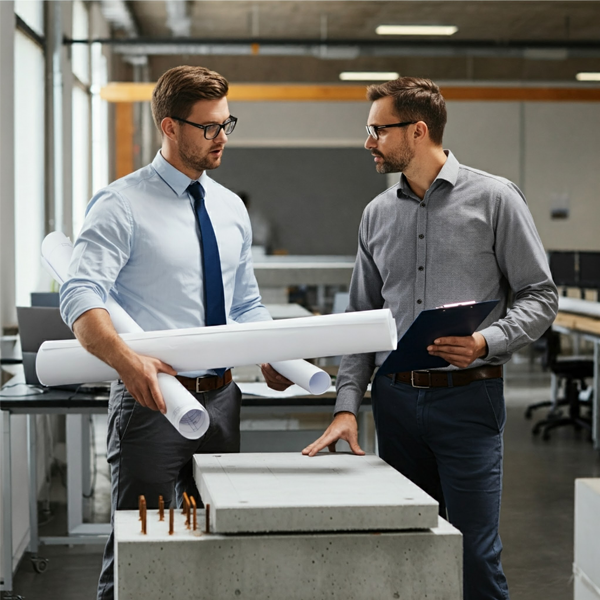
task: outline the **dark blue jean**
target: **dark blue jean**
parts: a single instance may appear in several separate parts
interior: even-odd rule
[[[378,439],[380,457],[440,502],[440,512],[463,534],[464,564],[464,600],[504,600],[509,597],[507,584],[501,563],[502,546],[498,532],[502,485],[503,430],[506,418],[502,379],[489,379],[458,387],[418,389],[383,376],[375,378],[372,393],[373,411]]]

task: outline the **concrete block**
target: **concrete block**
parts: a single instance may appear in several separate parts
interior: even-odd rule
[[[588,478],[575,480],[575,529],[574,550],[575,600],[582,600],[591,597],[600,599],[600,478]]]
[[[156,511],[148,511],[147,535],[142,534],[137,511],[116,511],[115,518],[115,591],[118,600],[161,600],[175,597],[211,600],[234,598],[269,600],[392,600],[396,598],[404,600],[462,600],[462,538],[458,531],[441,518],[432,530],[387,532],[337,532],[247,535],[201,534],[184,529],[182,511],[177,511],[174,535],[168,535],[168,520],[159,523]],[[204,524],[204,511],[198,510],[198,522]]]
[[[200,455],[194,457],[194,477],[204,503],[210,505],[211,531],[222,533],[265,532],[291,532],[429,529],[437,526],[438,503],[406,478],[375,455],[357,456],[339,453],[326,453],[310,458],[296,453],[275,453]]]

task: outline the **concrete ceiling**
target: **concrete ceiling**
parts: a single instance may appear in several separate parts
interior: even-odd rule
[[[190,46],[180,48],[188,54],[179,54],[177,48],[161,49],[156,45],[149,57],[149,78],[156,80],[166,69],[179,64],[200,64],[222,72],[232,82],[338,82],[341,70],[388,70],[442,80],[489,81],[552,81],[575,84],[575,73],[586,70],[600,71],[600,1],[428,1],[342,1],[334,0],[246,1],[230,0],[208,1],[179,2],[179,13],[189,20],[189,42],[206,45],[207,50],[198,52]],[[164,1],[139,1],[127,3],[138,26],[141,43],[174,40],[173,11]],[[450,38],[412,38],[375,35],[375,27],[381,24],[435,24],[456,25],[459,31]],[[268,47],[276,40],[295,49],[282,52]],[[223,49],[226,43],[239,44],[234,51]],[[318,52],[321,42],[329,45],[329,51]],[[251,53],[249,49],[252,42],[258,43]],[[301,49],[296,56],[286,55]],[[183,42],[179,32],[176,42]]]

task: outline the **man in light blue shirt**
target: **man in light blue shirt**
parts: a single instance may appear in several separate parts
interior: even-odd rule
[[[68,279],[61,288],[61,312],[84,347],[116,370],[121,378],[111,386],[107,461],[111,464],[112,509],[136,509],[139,495],[145,495],[149,509],[157,507],[160,494],[168,507],[173,500],[180,504],[183,491],[199,499],[192,477],[191,457],[197,453],[238,452],[240,443],[239,418],[241,395],[228,370],[179,374],[178,379],[206,408],[210,417],[210,428],[200,440],[184,439],[161,414],[166,411],[156,375],[160,372],[178,376],[172,367],[157,359],[136,354],[120,339],[103,304],[110,293],[145,331],[267,320],[271,318],[261,301],[251,262],[251,231],[249,217],[240,198],[208,177],[205,171],[219,167],[228,136],[238,120],[229,113],[227,99],[228,83],[221,75],[203,68],[182,66],[167,71],[158,82],[152,98],[153,116],[162,136],[162,147],[151,164],[117,181],[100,191],[89,204],[83,228],[75,243]],[[113,535],[106,546],[97,599],[113,599]],[[282,389],[292,383],[278,374],[267,364],[262,370],[271,388]]]

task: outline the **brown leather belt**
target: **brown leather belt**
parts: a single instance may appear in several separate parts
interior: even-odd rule
[[[401,372],[385,375],[396,382],[401,382],[410,385],[415,388],[450,387],[467,385],[475,381],[502,377],[503,371],[502,366],[484,366],[475,368],[453,371],[413,371]]]
[[[184,387],[189,391],[196,393],[211,391],[219,389],[224,387],[232,381],[232,375],[231,368],[224,373],[222,377],[218,376],[207,376],[192,378],[181,376],[176,376],[176,379],[181,382]]]

